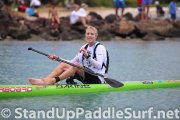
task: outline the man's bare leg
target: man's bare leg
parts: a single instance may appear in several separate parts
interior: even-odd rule
[[[124,13],[124,9],[126,8],[122,8],[121,13],[121,18],[123,18]]]
[[[71,67],[71,66],[65,63],[61,63],[51,72],[52,73],[45,78],[53,78],[58,76],[63,73],[63,72]]]
[[[63,67],[64,71],[59,75],[60,80],[62,80],[75,75],[75,73],[80,74],[78,75],[83,76],[84,71],[83,70],[76,67],[70,66],[68,64],[64,63],[64,69]],[[56,83],[56,79],[55,79],[53,75],[57,75],[57,76],[55,76],[56,78],[58,75],[56,73],[52,73],[51,77],[44,79],[45,84],[52,84]],[[77,65],[81,67],[82,67],[82,65],[78,63],[74,63]]]
[[[78,75],[83,76],[83,70],[75,67],[70,67],[69,69],[65,71],[59,76],[61,80],[62,80],[75,75],[75,73],[80,74]]]
[[[77,73],[82,76],[83,76],[83,70],[79,69],[75,67],[73,67],[65,63],[62,63],[56,68],[55,69],[48,77],[40,79],[29,79],[29,81],[31,84],[42,85],[53,84],[57,82],[55,78],[55,77],[59,76],[60,80],[62,80],[72,76],[76,74],[74,73]],[[77,63],[77,65],[81,66],[81,67],[83,66]]]
[[[144,21],[145,17],[145,5],[142,6],[142,7],[141,20],[142,21]]]
[[[31,78],[30,77],[29,82],[32,84],[44,84],[45,79],[46,80],[49,81],[50,84],[52,80],[53,83],[55,77],[59,76],[61,74],[66,70],[71,67],[71,66],[65,63],[60,63],[53,71],[52,73],[45,78],[41,78],[43,79],[39,78],[41,79]]]
[[[145,18],[146,16],[146,20],[148,20],[148,19],[150,6],[151,5],[147,5],[147,10]]]
[[[81,17],[79,18],[84,27],[86,28],[88,25],[86,21],[85,17]]]

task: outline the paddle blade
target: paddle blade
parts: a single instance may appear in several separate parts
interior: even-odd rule
[[[120,82],[110,78],[104,78],[104,79],[106,82],[108,84],[112,87],[116,88],[124,86],[124,84]]]

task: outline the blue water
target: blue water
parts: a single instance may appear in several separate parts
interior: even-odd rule
[[[24,109],[33,110],[49,110],[53,107],[60,108],[65,108],[69,110],[74,110],[78,107],[82,108],[85,110],[96,110],[101,107],[102,109],[113,108],[113,107],[117,110],[123,110],[129,107],[135,110],[147,110],[151,107],[153,107],[155,112],[158,110],[170,110],[180,109],[180,88],[172,88],[168,89],[163,89],[143,90],[133,91],[113,92],[85,94],[62,95],[42,97],[20,98],[0,100],[0,113],[3,108],[8,108],[13,112],[9,119],[14,119],[15,114],[14,110],[19,107]],[[106,47],[110,54],[110,67],[109,76],[119,81],[133,81],[156,80],[161,80],[165,79],[172,80],[176,80],[180,79],[180,42],[178,39],[174,41],[165,40],[167,41],[153,41],[145,42],[137,40],[131,41],[118,41],[102,42]],[[47,53],[51,53],[56,54],[61,57],[65,59],[69,59],[73,58],[78,51],[81,45],[84,44],[84,41],[79,41],[61,42],[63,41],[53,42],[42,41],[34,42],[30,41],[26,42],[10,41],[2,41],[0,44],[0,84],[30,84],[27,82],[27,78],[32,77],[44,77],[48,75],[58,64],[57,62],[49,60],[46,57],[27,50],[28,47],[32,47],[43,51]],[[79,119],[85,119],[82,115]],[[3,118],[0,114],[0,119],[4,119]],[[179,115],[180,118],[180,112]]]

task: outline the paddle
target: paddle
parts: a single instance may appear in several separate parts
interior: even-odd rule
[[[77,66],[77,65],[67,61],[60,58],[56,58],[58,59],[54,59],[59,62],[63,62],[70,65],[74,67],[76,67],[85,71],[91,74],[98,76],[104,77],[104,79],[108,85],[109,84],[112,88],[113,87],[117,88],[118,87],[122,87],[124,84],[120,82],[110,78],[108,78],[101,74],[97,73],[96,73],[88,68],[86,66],[85,68],[83,67]],[[28,48],[28,50],[30,50],[40,54],[44,55],[48,57],[49,55],[40,51],[36,50],[32,48]]]

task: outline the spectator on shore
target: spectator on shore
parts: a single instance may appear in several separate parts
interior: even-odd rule
[[[38,0],[31,0],[30,6],[34,6],[35,8],[39,8],[41,6],[41,2]]]
[[[163,17],[165,13],[163,9],[160,5],[159,1],[155,1],[156,9],[157,18],[162,17]]]
[[[169,5],[169,10],[171,17],[172,20],[175,20],[176,18],[177,9],[176,0],[172,0]]]
[[[114,4],[115,12],[116,17],[119,18],[118,13],[119,8],[121,8],[121,17],[120,18],[124,17],[123,16],[126,5],[124,0],[113,0]]]
[[[137,4],[138,14],[138,19],[141,19],[142,15],[142,0],[137,0]]]
[[[58,11],[56,8],[57,7],[53,4],[52,3],[50,10],[49,8],[48,19],[52,20],[51,21],[51,25],[54,31],[55,28],[55,31],[58,31],[58,26],[60,25],[60,21]]]
[[[39,17],[39,16],[38,12],[34,9],[34,6],[26,8],[26,14],[29,16]]]
[[[38,9],[41,5],[41,2],[38,0],[31,0],[30,5],[30,6],[29,10],[28,10],[30,14],[34,13],[34,15],[32,16],[39,17],[39,13]],[[30,13],[30,11],[31,11],[31,12]],[[34,11],[34,12],[33,13],[33,11]]]
[[[70,9],[72,8],[73,2],[70,0],[65,0],[64,2],[65,8]]]
[[[150,5],[152,4],[152,0],[142,0],[142,7],[143,5],[142,9],[143,7],[142,11],[142,15],[141,13],[142,17],[141,16],[142,20],[148,20],[149,10],[150,12]]]
[[[86,28],[88,26],[87,22],[89,21],[89,18],[86,11],[83,7],[79,7],[81,6],[77,4],[74,4],[72,7],[73,11],[71,12],[70,19],[70,23],[71,25],[75,24],[79,22],[81,22],[84,27]]]
[[[18,11],[23,12],[25,12],[28,7],[25,3],[25,1],[23,0],[18,0]]]

